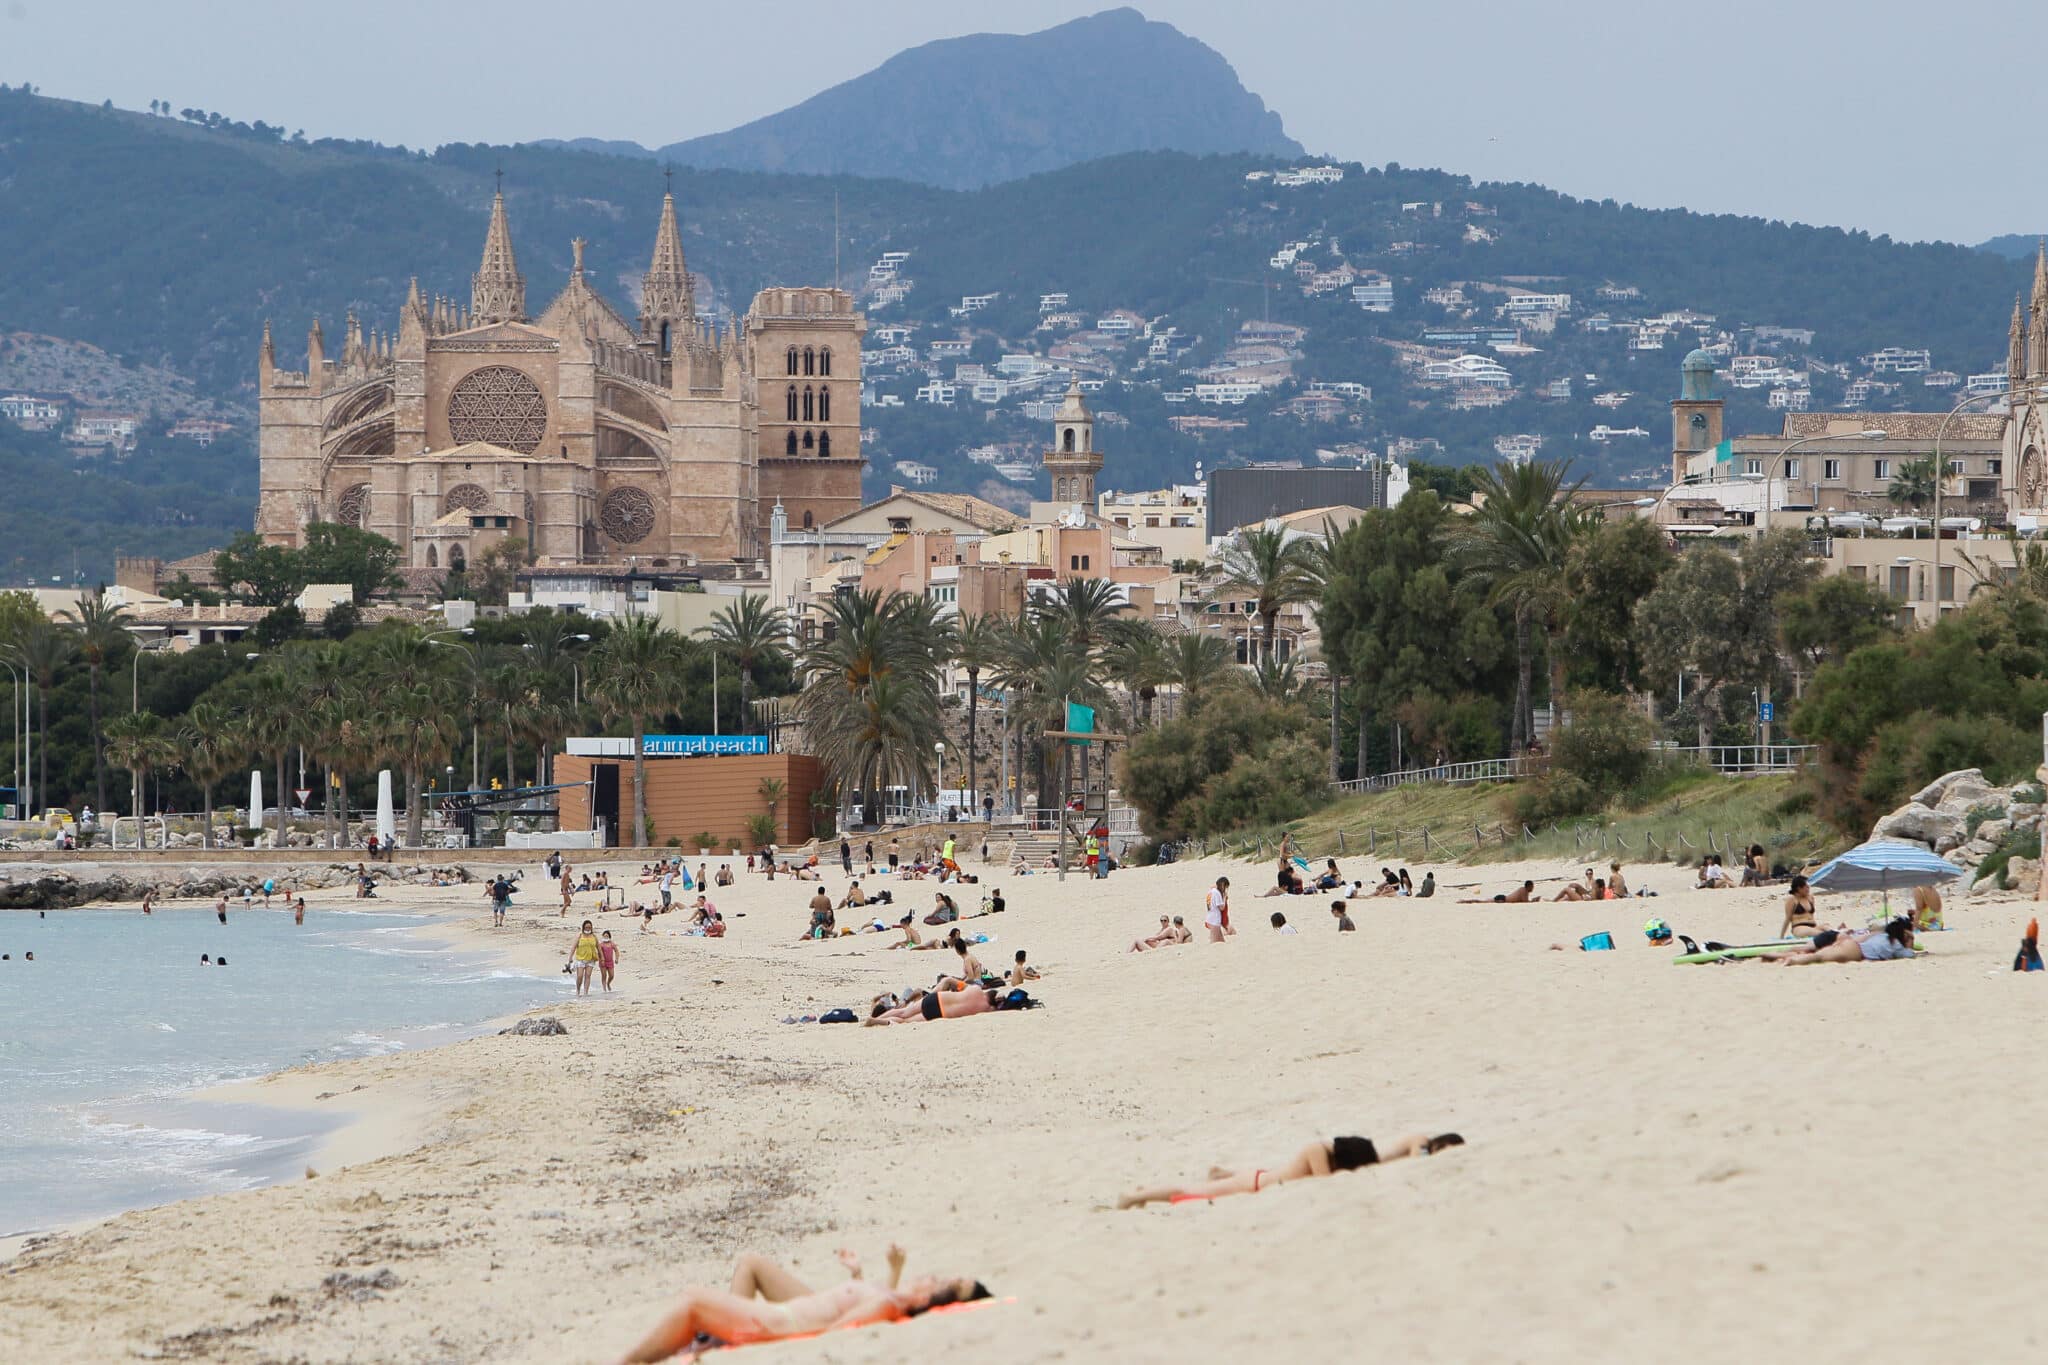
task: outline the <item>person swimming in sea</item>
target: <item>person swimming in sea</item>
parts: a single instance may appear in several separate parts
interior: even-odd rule
[[[1206,1181],[1153,1187],[1134,1191],[1119,1198],[1117,1207],[1124,1210],[1153,1202],[1187,1202],[1257,1192],[1292,1181],[1322,1177],[1414,1156],[1429,1156],[1450,1147],[1465,1145],[1462,1136],[1454,1132],[1431,1137],[1421,1134],[1404,1137],[1380,1150],[1370,1138],[1343,1135],[1326,1142],[1311,1143],[1285,1164],[1272,1169],[1261,1168],[1239,1173],[1213,1167]]]
[[[223,897],[217,900],[215,909],[218,922],[224,926],[227,921],[227,900]]]

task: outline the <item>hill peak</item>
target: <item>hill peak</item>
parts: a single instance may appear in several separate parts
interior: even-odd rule
[[[710,168],[895,178],[952,188],[977,188],[1127,151],[1245,152],[1298,158],[1304,149],[1286,134],[1280,116],[1241,84],[1226,58],[1205,44],[1130,7],[1121,6],[1029,34],[975,34],[929,42],[903,51],[876,68],[787,109],[725,132],[669,144],[650,154],[682,164]],[[638,148],[596,139],[581,139],[561,145],[614,153]]]

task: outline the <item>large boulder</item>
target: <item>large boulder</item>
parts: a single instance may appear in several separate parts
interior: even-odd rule
[[[1908,803],[1880,819],[1873,828],[1871,838],[1876,839],[1899,839],[1921,843],[1938,852],[1944,852],[1963,842],[1966,827],[1965,812],[1947,810],[1917,803]]]
[[[1910,804],[1937,806],[1957,796],[1965,796],[1977,801],[1997,791],[1986,780],[1981,769],[1972,768],[1950,772],[1939,777],[1908,799]]]

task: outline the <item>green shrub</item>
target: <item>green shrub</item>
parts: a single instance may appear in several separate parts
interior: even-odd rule
[[[692,838],[692,844],[700,850],[709,850],[718,846],[719,840],[716,836],[707,831],[701,831]]]
[[[1577,774],[1554,768],[1519,784],[1512,798],[1512,809],[1516,819],[1533,829],[1556,821],[1570,819],[1595,812],[1605,805],[1605,798]]]
[[[1966,837],[1974,839],[1981,825],[1988,821],[2004,819],[2007,812],[2002,804],[1994,802],[1976,804],[1966,812]]]
[[[1118,787],[1139,811],[1144,832],[1155,840],[1224,832],[1245,825],[1272,825],[1304,815],[1329,800],[1327,754],[1318,741],[1321,733],[1301,706],[1262,698],[1233,675],[1208,686],[1186,714],[1148,729],[1131,744],[1120,760]]]
[[[1646,717],[1625,696],[1582,690],[1569,694],[1566,701],[1570,721],[1553,736],[1553,770],[1570,774],[1594,791],[1617,795],[1637,784],[1652,767],[1651,726]]]
[[[2009,861],[2015,857],[2039,859],[2041,850],[2040,832],[2036,826],[2030,824],[2009,830],[1997,848],[1979,864],[1975,874],[1976,884],[1995,877],[1999,889],[2011,889],[2010,878],[2006,875]]]
[[[2029,783],[2014,789],[2012,799],[2016,804],[2041,804],[2048,803],[2048,792],[2038,783]]]
[[[756,848],[765,848],[774,841],[776,833],[775,818],[763,812],[747,816],[745,823],[746,832]]]
[[[679,836],[671,835],[665,842],[665,847],[682,848],[682,842]]]
[[[1790,791],[1774,808],[1776,814],[1783,816],[1803,814],[1813,810],[1816,804],[1816,795],[1810,787],[1800,786]]]
[[[1311,739],[1297,735],[1267,745],[1255,753],[1246,753],[1206,783],[1200,796],[1188,803],[1184,816],[1197,834],[1214,834],[1251,826],[1269,826],[1301,818],[1329,801],[1326,752]]]

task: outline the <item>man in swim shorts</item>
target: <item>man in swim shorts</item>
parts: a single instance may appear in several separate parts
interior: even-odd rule
[[[928,991],[917,1002],[865,1019],[863,1025],[872,1026],[957,1018],[995,1011],[999,991],[995,989],[971,989]]]

